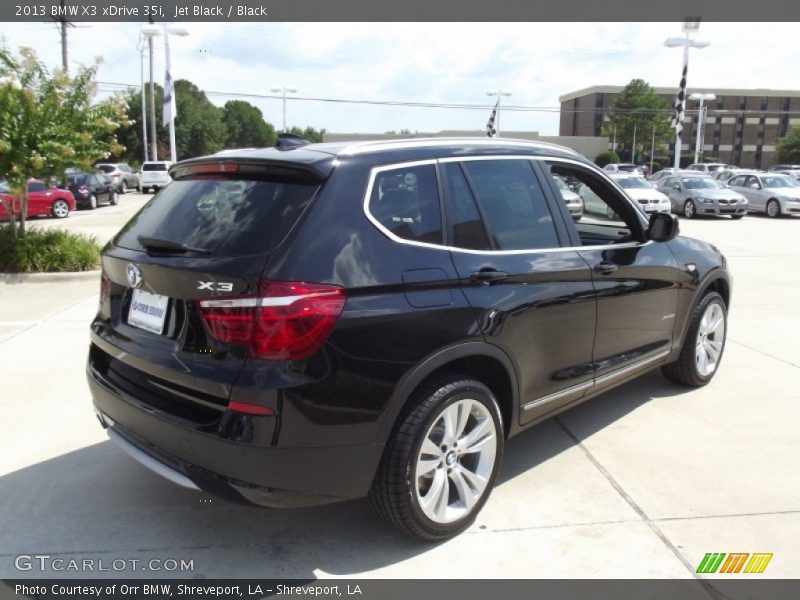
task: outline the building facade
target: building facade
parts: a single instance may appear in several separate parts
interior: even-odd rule
[[[775,144],[793,125],[800,125],[800,90],[689,88],[686,96],[694,92],[716,94],[716,100],[704,103],[708,108],[703,137],[702,152],[704,157],[747,168],[765,169],[776,163]],[[599,136],[603,124],[622,86],[593,86],[563,95],[559,99],[561,108],[559,134],[563,136]],[[687,100],[682,139],[682,154],[694,153],[697,131],[699,101]],[[655,91],[671,107],[675,99],[676,88],[655,87]]]

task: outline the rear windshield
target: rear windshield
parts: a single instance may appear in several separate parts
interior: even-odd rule
[[[115,166],[111,165],[98,165],[97,168],[105,173],[112,173],[116,168]]]
[[[142,171],[167,171],[167,163],[144,163],[142,167]]]
[[[68,180],[70,185],[83,185],[87,183],[89,176],[84,174],[79,175],[69,175]]]
[[[176,180],[154,197],[120,232],[113,242],[118,246],[136,250],[144,250],[137,238],[141,236],[166,240],[205,250],[212,256],[241,256],[269,252],[279,244],[297,221],[315,194],[319,184],[291,182],[224,179]]]

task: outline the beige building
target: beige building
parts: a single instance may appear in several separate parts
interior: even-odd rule
[[[556,144],[572,148],[592,160],[601,152],[605,151],[608,147],[609,141],[607,137],[583,136],[540,136],[538,132],[524,131],[501,131],[503,138],[530,140]],[[418,132],[411,134],[395,134],[391,133],[381,134],[334,133],[324,132],[324,142],[384,140],[415,138],[446,137],[474,137],[486,139],[485,131],[468,131],[446,130],[434,133],[428,132]]]
[[[705,157],[748,168],[767,168],[776,163],[775,148],[776,141],[785,135],[791,126],[800,124],[800,90],[689,88],[687,96],[693,92],[716,94],[716,100],[707,102],[708,110],[704,134],[703,152]],[[559,132],[561,136],[598,136],[607,114],[623,86],[593,86],[563,95],[559,99],[561,107]],[[687,109],[682,137],[682,154],[694,152],[698,125],[696,116],[699,102],[687,100]],[[672,106],[677,88],[658,87],[654,90]]]

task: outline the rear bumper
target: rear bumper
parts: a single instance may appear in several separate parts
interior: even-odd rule
[[[365,496],[368,492],[383,452],[383,444],[346,446],[282,448],[273,446],[261,447],[240,443],[184,425],[117,390],[88,364],[87,377],[95,408],[102,425],[108,429],[110,437],[135,459],[157,473],[184,487],[195,488],[223,499],[270,507],[293,507],[318,505]],[[248,417],[254,419],[275,417]]]

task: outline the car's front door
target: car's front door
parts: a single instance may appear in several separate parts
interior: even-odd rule
[[[516,367],[521,407],[519,421],[524,424],[582,397],[593,383],[592,348],[595,333],[596,311],[591,271],[575,249],[566,249],[570,240],[561,213],[571,222],[566,206],[559,202],[557,194],[544,187],[536,175],[537,165],[528,157],[477,157],[442,161],[440,167],[445,197],[451,255],[465,295],[473,308],[486,341],[504,350]]]
[[[749,175],[745,182],[745,189],[744,193],[748,200],[749,204],[759,210],[766,211],[766,202],[770,193],[764,191],[762,183],[757,176]]]
[[[566,221],[575,246],[580,246],[579,255],[591,269],[597,300],[597,324],[593,356],[595,371],[595,390],[611,385],[628,374],[643,369],[666,356],[672,347],[678,296],[677,283],[684,275],[667,244],[647,241],[644,218],[628,198],[604,178],[587,167],[565,160],[547,160],[551,174],[576,177],[610,208],[605,215],[586,215],[578,222]]]
[[[47,185],[39,181],[30,181],[27,185],[28,206],[27,211],[27,217],[43,215],[49,212],[52,201],[52,193]]]

